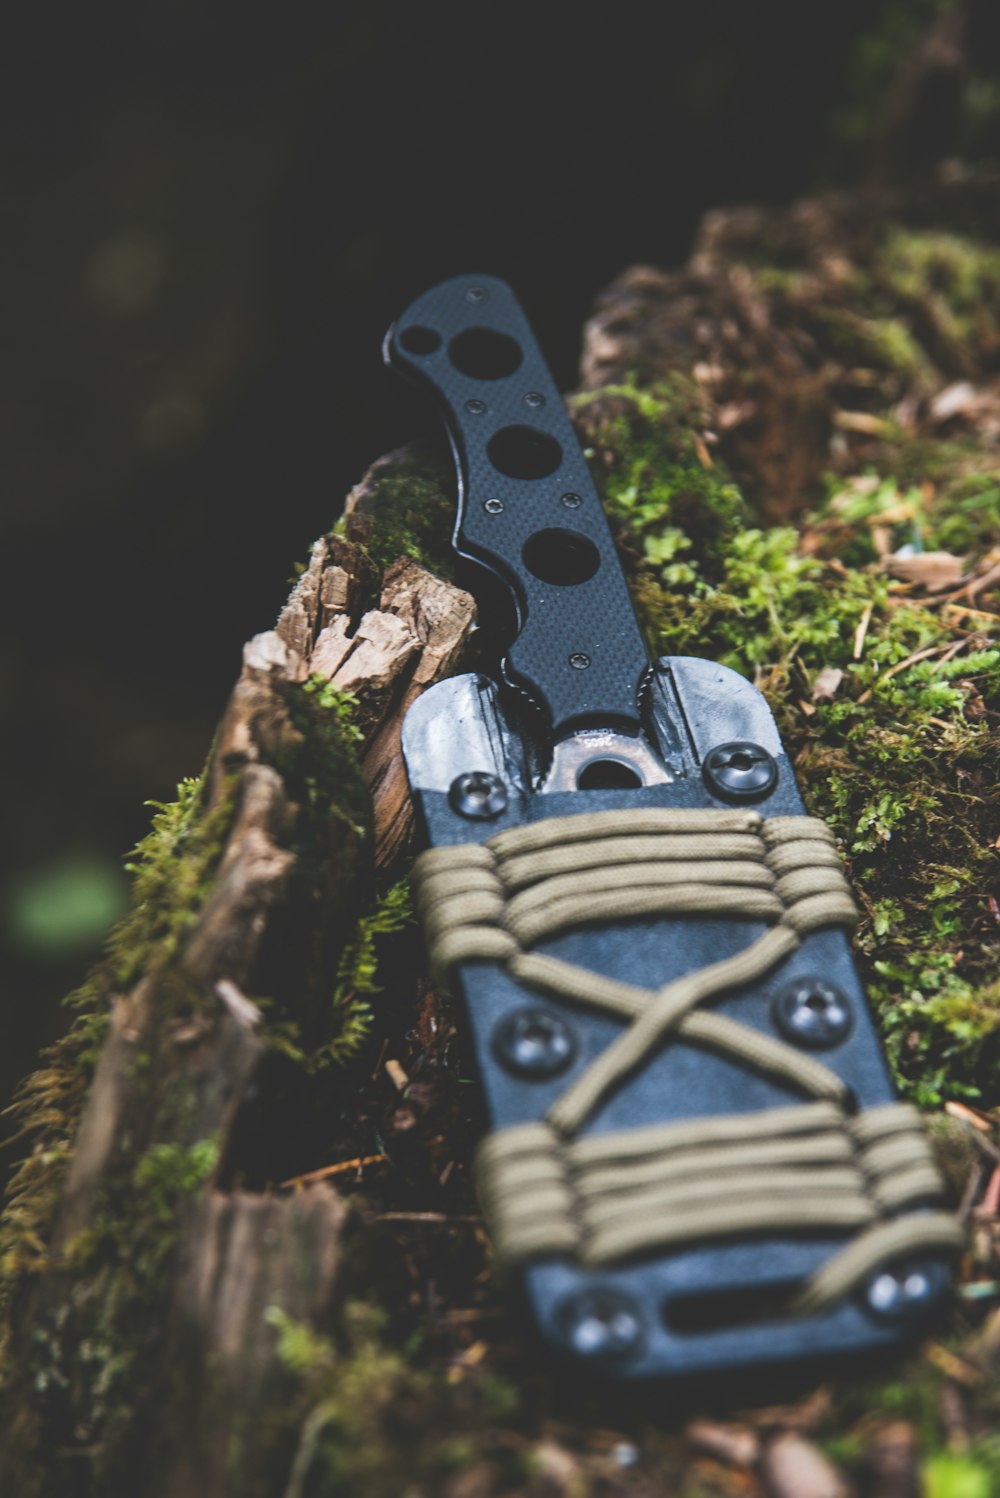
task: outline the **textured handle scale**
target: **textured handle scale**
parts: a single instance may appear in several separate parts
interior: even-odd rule
[[[413,303],[386,336],[385,360],[403,375],[431,388],[445,416],[459,474],[459,510],[454,543],[459,553],[498,574],[513,594],[519,629],[507,656],[510,676],[547,712],[554,739],[582,727],[607,726],[633,733],[639,726],[639,692],[648,669],[648,657],[604,515],[569,418],[519,304],[506,284],[490,276],[462,276],[441,284]]]

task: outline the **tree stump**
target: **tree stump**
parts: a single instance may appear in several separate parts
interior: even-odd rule
[[[251,640],[204,775],[158,813],[136,860],[133,909],[72,1005],[73,1024],[22,1091],[17,1113],[32,1148],[16,1173],[0,1227],[4,1322],[0,1492],[24,1498],[142,1492],[145,1498],[302,1498],[314,1494],[583,1494],[697,1490],[757,1494],[850,1486],[811,1443],[815,1432],[859,1432],[856,1481],[883,1462],[886,1430],[913,1472],[931,1455],[897,1406],[879,1423],[880,1386],[807,1392],[792,1406],[688,1423],[654,1395],[624,1403],[562,1384],[540,1365],[493,1277],[467,1169],[476,1125],[448,1000],[431,989],[404,896],[413,825],[398,740],[403,713],[425,686],[477,662],[476,607],[451,573],[449,470],[432,451],[405,450],[377,461],[350,498],[337,532],[318,539],[275,628]],[[682,271],[632,268],[604,294],[585,332],[581,390],[568,401],[605,499],[653,650],[710,655],[749,674],[771,699],[810,803],[841,835],[865,912],[859,955],[902,1084],[935,1114],[945,1162],[977,1224],[967,1271],[979,1283],[997,1270],[990,1076],[1000,1037],[994,906],[986,898],[997,832],[997,587],[1000,582],[1000,257],[979,242],[997,215],[994,182],[954,175],[917,195],[816,198],[782,213],[748,209],[711,215]],[[998,1336],[986,1324],[935,1364],[970,1451],[987,1420]]]

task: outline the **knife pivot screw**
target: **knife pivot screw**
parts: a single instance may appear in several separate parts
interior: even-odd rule
[[[480,304],[488,298],[489,293],[485,288],[478,286],[474,286],[467,289],[465,295],[468,302],[475,304]]]
[[[480,415],[485,413],[487,409],[486,403],[479,399],[473,398],[466,401],[465,405],[465,409],[469,414],[476,415]]]
[[[454,811],[467,818],[475,820],[489,820],[501,814],[507,806],[508,794],[505,784],[496,776],[481,770],[461,774],[454,779],[449,790],[449,801]]]
[[[569,1026],[558,1014],[537,1005],[517,1009],[505,1016],[496,1027],[493,1034],[493,1050],[501,1064],[513,1074],[530,1079],[546,1079],[557,1075],[566,1069],[575,1057],[577,1048],[575,1038]]]
[[[574,652],[569,655],[568,660],[570,666],[576,670],[583,670],[588,668],[591,663],[591,659],[585,652]]]
[[[556,1310],[556,1321],[563,1337],[573,1352],[586,1359],[599,1362],[625,1360],[639,1351],[642,1340],[642,1325],[639,1313],[631,1299],[616,1289],[596,1287],[567,1297]]]
[[[778,780],[778,767],[774,758],[764,747],[749,741],[731,741],[718,746],[710,751],[703,762],[703,776],[709,791],[724,800],[745,801],[760,799],[770,794]]]
[[[502,501],[497,498],[490,498],[484,501],[483,507],[486,512],[490,514],[498,514],[503,512],[505,507]]]
[[[535,409],[541,408],[545,403],[545,398],[540,392],[530,391],[525,394],[523,398],[524,404],[529,407]]]
[[[906,1261],[877,1271],[869,1281],[864,1291],[864,1299],[868,1309],[880,1320],[898,1322],[927,1312],[935,1305],[946,1288],[948,1277],[944,1265],[934,1261]]]
[[[569,509],[577,509],[581,507],[582,503],[582,498],[578,493],[570,491],[565,493],[561,496],[561,502],[563,506]]]
[[[804,977],[791,981],[776,994],[772,1010],[775,1023],[788,1039],[811,1050],[835,1046],[847,1037],[852,1025],[851,1009],[844,995],[833,985],[825,980],[813,977]]]

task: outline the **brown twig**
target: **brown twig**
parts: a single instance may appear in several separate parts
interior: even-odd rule
[[[359,1171],[368,1166],[376,1163],[387,1162],[388,1156],[380,1153],[335,1163],[281,1182],[279,1189],[296,1188],[356,1169]]]

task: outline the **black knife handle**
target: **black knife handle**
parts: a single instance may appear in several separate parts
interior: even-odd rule
[[[384,356],[390,367],[431,389],[444,413],[460,479],[455,545],[460,554],[492,570],[513,593],[518,635],[509,645],[508,673],[548,714],[554,739],[583,727],[604,726],[635,733],[639,726],[639,692],[650,665],[604,513],[564,406],[522,310],[507,284],[495,277],[462,275],[439,285],[414,301],[385,337]]]

